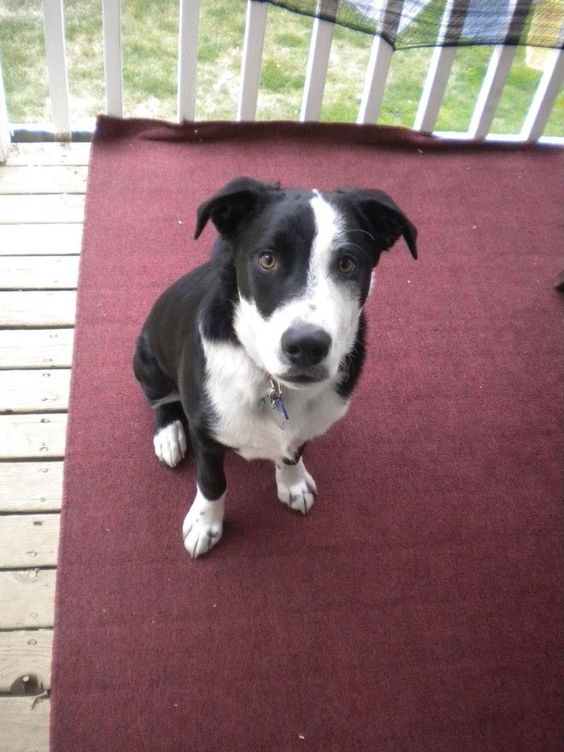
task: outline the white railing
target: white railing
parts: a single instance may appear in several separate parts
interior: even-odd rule
[[[0,62],[0,162],[5,162],[8,154],[8,148],[11,138],[8,119],[7,109],[3,84],[2,68]]]
[[[447,133],[448,137],[527,141],[564,141],[559,138],[543,138],[543,132],[564,78],[564,56],[559,49],[550,50],[550,57],[519,133],[491,136],[490,129],[515,53],[516,47],[499,45],[494,48],[481,89],[475,103],[468,132]],[[73,132],[70,116],[63,8],[63,0],[43,0],[43,21],[52,121],[52,125],[46,129],[53,138],[68,140]],[[237,120],[255,120],[259,88],[263,45],[269,4],[248,0],[237,113]],[[178,78],[177,83],[177,117],[179,121],[194,119],[196,97],[199,0],[179,0]],[[331,48],[334,25],[329,21],[314,19],[299,120],[310,121],[319,119]],[[123,115],[121,28],[121,0],[102,0],[106,113],[115,116]],[[437,46],[433,53],[413,126],[417,130],[433,133],[456,53],[456,48]],[[383,37],[375,36],[373,42],[357,119],[358,124],[377,122],[394,49]],[[400,24],[404,0],[381,0],[383,27],[394,34]],[[8,122],[4,90],[0,69],[0,160],[5,153],[13,125]],[[468,0],[447,0],[439,36],[454,29],[450,28],[452,8],[459,12],[468,8]],[[509,25],[517,23],[516,0],[508,0]],[[318,7],[331,10],[336,0],[318,0]]]

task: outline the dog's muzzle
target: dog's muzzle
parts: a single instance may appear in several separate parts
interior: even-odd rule
[[[328,369],[323,363],[329,352],[332,341],[330,336],[323,328],[303,322],[295,324],[286,330],[281,339],[281,350],[282,360],[290,366],[285,373],[279,376],[285,382],[305,386],[325,380],[329,377]]]

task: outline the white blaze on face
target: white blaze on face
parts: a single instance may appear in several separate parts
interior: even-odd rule
[[[322,198],[318,191],[314,191],[315,196],[309,201],[314,213],[316,233],[313,239],[308,277],[308,288],[315,290],[323,277],[328,278],[330,271],[331,263],[342,232],[338,215],[334,208]]]
[[[341,242],[345,240],[343,222],[338,212],[315,190],[310,203],[314,216],[316,230],[311,249],[305,290],[272,313],[270,317],[264,319],[253,301],[240,298],[235,312],[235,328],[237,335],[250,357],[262,368],[275,377],[281,377],[288,368],[282,357],[280,346],[282,336],[289,327],[299,322],[306,323],[323,328],[331,337],[332,345],[325,362],[330,378],[335,378],[340,363],[354,345],[360,312],[360,302],[348,283],[338,281],[334,268],[336,253]]]

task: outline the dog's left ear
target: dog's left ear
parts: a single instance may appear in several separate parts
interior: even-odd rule
[[[390,249],[402,234],[413,258],[417,260],[417,248],[416,244],[417,230],[391,198],[386,193],[376,190],[355,190],[342,192],[349,198],[353,207],[366,226],[366,230],[371,234],[378,252]]]
[[[257,208],[266,204],[273,193],[280,190],[278,186],[265,183],[246,177],[238,177],[228,183],[216,193],[198,207],[197,214],[197,221],[194,238],[198,239],[210,217],[220,234],[227,236],[234,233],[246,217]]]

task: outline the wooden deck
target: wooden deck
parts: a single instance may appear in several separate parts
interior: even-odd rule
[[[54,602],[67,410],[68,405],[78,269],[89,145],[14,145],[7,165],[0,168],[0,752],[48,752],[48,739],[50,672],[53,637]]]

